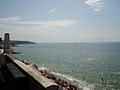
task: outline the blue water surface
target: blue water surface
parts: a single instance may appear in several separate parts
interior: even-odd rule
[[[17,54],[16,57],[17,57],[31,63],[35,63],[40,67],[46,67],[56,72],[58,72],[64,74],[69,75],[80,80],[86,81],[90,84],[94,84],[95,86],[95,90],[120,90],[120,43],[40,43],[38,44],[20,45],[18,47],[14,47],[13,49],[18,52],[21,52],[21,54]]]

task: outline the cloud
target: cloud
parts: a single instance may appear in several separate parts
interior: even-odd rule
[[[0,21],[0,25],[6,25],[7,28],[8,24],[10,26],[17,27],[28,28],[32,29],[47,30],[54,30],[58,29],[65,28],[72,26],[76,24],[76,21],[72,20],[66,20],[68,19],[62,20],[57,20],[43,21],[38,20],[40,21],[34,21],[22,20],[22,18],[20,17],[8,17],[6,18],[1,18]]]
[[[95,11],[98,12],[96,11],[101,11],[102,9],[101,8],[97,8],[93,10]]]
[[[66,37],[66,33],[65,36],[62,30],[66,30],[71,29],[75,24],[76,26],[76,21],[72,20],[65,19],[59,20],[50,20],[46,21],[42,20],[43,21],[39,20],[31,20],[31,22],[28,18],[18,17],[20,18],[12,17],[9,17],[5,18],[0,18],[0,34],[6,33],[6,32],[11,34],[11,39],[24,40],[39,41],[37,42],[44,41],[59,41],[57,40],[61,41]]]
[[[89,5],[92,9],[93,8],[94,11],[101,11],[104,6],[104,0],[85,0],[85,4]]]
[[[57,8],[53,8],[49,10],[49,13],[55,13],[57,10]]]
[[[4,18],[0,18],[0,22],[12,22],[17,21],[21,19],[22,18],[18,16],[16,17],[10,17]]]

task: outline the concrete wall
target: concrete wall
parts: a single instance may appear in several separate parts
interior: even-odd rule
[[[15,66],[26,76],[26,80],[23,81],[28,82],[24,84],[27,85],[24,87],[27,87],[27,90],[45,90],[45,88],[39,83],[31,76],[22,69],[16,64],[8,57],[6,55],[6,63],[14,63]],[[23,82],[18,82],[21,84]]]
[[[9,63],[14,63],[14,64],[26,77],[27,78],[23,81],[27,82],[24,84],[27,86],[24,86],[28,89],[26,90],[60,90],[60,86],[58,85],[51,85],[47,87],[45,87],[40,83],[36,80],[30,75],[25,71],[18,65],[14,62],[12,62],[14,61],[10,59],[13,59],[7,56],[5,57],[6,61],[4,62]],[[20,83],[22,83],[21,81]],[[47,82],[47,81],[46,80],[46,82]]]

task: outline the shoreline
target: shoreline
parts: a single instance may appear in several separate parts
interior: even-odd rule
[[[93,84],[89,84],[85,81],[80,80],[75,78],[71,76],[60,73],[54,72],[49,69],[45,67],[38,67],[38,70],[47,70],[47,71],[52,73],[56,78],[67,81],[68,82],[71,84],[76,86],[80,88],[80,90],[82,89],[83,90],[94,90],[95,86]]]
[[[65,81],[72,85],[76,87],[77,87],[79,88],[76,90],[80,90],[78,89],[82,90],[94,90],[95,88],[94,84],[90,84],[85,81],[80,80],[68,75],[60,73],[58,73],[54,71],[53,71],[50,69],[46,67],[41,67],[36,64],[32,63],[28,63],[27,61],[21,60],[19,61],[21,61],[27,65],[29,65],[35,68],[36,68],[42,75],[41,70],[45,71],[44,70],[48,72],[46,73],[49,73],[53,75],[53,77],[54,75],[56,79],[57,77],[57,81],[59,79],[63,81]],[[47,79],[50,79],[54,81],[56,80],[54,80],[50,78]],[[46,75],[45,77],[47,78]],[[43,74],[43,76],[44,76],[44,75]],[[55,83],[56,83],[57,82],[55,82]]]

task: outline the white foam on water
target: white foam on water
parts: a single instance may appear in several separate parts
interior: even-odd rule
[[[45,70],[49,68],[43,67],[38,67],[39,70]]]
[[[87,60],[95,60],[97,58],[87,58]]]
[[[58,76],[64,79],[68,80],[72,82],[75,82],[73,83],[77,85],[81,88],[83,88],[83,90],[94,90],[95,86],[93,84],[89,84],[85,81],[80,80],[76,79],[71,76],[59,73],[55,72],[52,72],[53,74]],[[48,68],[44,67],[39,67],[39,70],[50,70]]]

